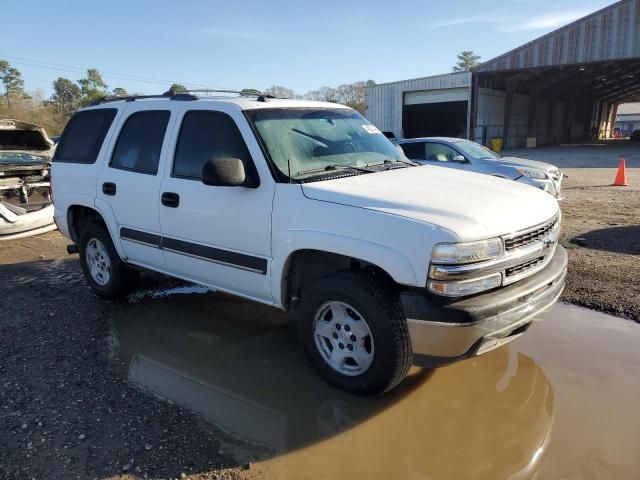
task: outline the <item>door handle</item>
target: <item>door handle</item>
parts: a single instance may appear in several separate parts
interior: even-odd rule
[[[102,186],[102,190],[105,195],[114,196],[116,195],[116,184],[111,182],[104,182]]]
[[[164,206],[172,208],[177,208],[179,205],[179,196],[177,193],[169,192],[163,192],[161,196],[161,202]]]

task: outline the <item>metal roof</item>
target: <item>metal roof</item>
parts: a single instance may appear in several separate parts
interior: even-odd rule
[[[622,0],[571,23],[482,64],[474,70],[478,72],[502,71],[606,61],[610,60],[640,58],[640,0]]]

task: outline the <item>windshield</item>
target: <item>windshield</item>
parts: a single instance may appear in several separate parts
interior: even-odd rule
[[[367,172],[367,167],[392,162],[409,162],[402,153],[375,127],[355,111],[347,109],[263,109],[248,111],[247,115],[254,124],[275,166],[284,177],[289,177],[295,180],[300,180],[332,170],[351,169],[360,173]]]
[[[502,157],[491,150],[475,142],[468,140],[463,140],[455,143],[455,145],[465,154],[471,157],[481,159],[498,159]]]
[[[44,163],[47,158],[39,156],[26,153],[14,152],[0,152],[0,163],[7,164],[21,164]]]

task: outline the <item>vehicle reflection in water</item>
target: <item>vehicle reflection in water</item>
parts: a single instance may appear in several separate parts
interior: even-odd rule
[[[528,478],[536,472],[550,439],[554,408],[553,388],[542,370],[531,358],[504,347],[476,359],[433,371],[414,369],[400,387],[381,398],[360,398],[334,389],[315,376],[297,344],[295,328],[286,315],[274,309],[215,293],[145,300],[129,307],[115,323],[121,358],[129,362],[129,379],[147,390],[198,413],[240,441],[246,459],[257,460],[256,470],[268,478],[492,478]]]

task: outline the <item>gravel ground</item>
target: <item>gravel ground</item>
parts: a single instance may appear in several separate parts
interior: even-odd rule
[[[0,478],[92,479],[175,478],[205,479],[242,477],[241,466],[219,448],[225,437],[196,416],[170,403],[152,397],[128,384],[126,366],[117,359],[111,334],[113,316],[128,306],[124,303],[101,301],[88,290],[81,275],[77,257],[65,254],[66,240],[56,232],[0,244],[0,282],[5,288],[0,299]],[[562,243],[568,248],[570,259],[569,277],[563,300],[640,321],[640,284],[636,283],[640,254],[640,169],[628,169],[628,179],[632,187],[609,187],[615,169],[566,169]],[[147,286],[169,281],[146,276]]]
[[[233,458],[221,454],[216,432],[196,416],[178,407],[150,396],[128,384],[126,368],[113,355],[115,348],[111,340],[112,316],[126,304],[102,302],[86,288],[76,256],[69,257],[64,250],[67,241],[55,232],[41,236],[12,242],[0,243],[0,284],[6,287],[0,298],[0,479],[71,479],[182,478],[202,479],[239,477]]]
[[[562,298],[566,301],[640,322],[640,284],[637,280],[640,263],[640,168],[627,169],[627,187],[610,187],[615,175],[616,169],[600,168],[564,169],[569,178],[563,184],[565,199],[561,205],[563,213],[563,227],[562,242],[569,252],[569,269],[567,285]]]

